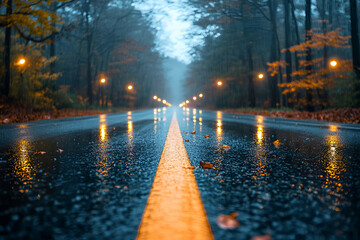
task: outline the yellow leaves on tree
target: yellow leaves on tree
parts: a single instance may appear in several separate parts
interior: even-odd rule
[[[53,11],[51,7],[52,3],[57,3],[66,2],[70,0],[49,0],[45,1],[33,0],[13,0],[13,10],[12,14],[8,15],[0,15],[0,26],[9,27],[13,27],[20,33],[24,35],[30,35],[34,37],[44,37],[51,34],[55,31],[58,31],[59,29],[55,27],[55,23],[58,24],[62,24],[60,17]],[[7,7],[8,0],[4,0],[0,7]]]
[[[293,93],[303,89],[310,90],[308,89],[326,90],[333,84],[335,80],[346,76],[346,72],[352,72],[352,64],[351,60],[337,60],[337,67],[330,67],[329,63],[325,63],[323,57],[314,58],[310,61],[305,60],[306,53],[309,48],[313,50],[312,52],[314,53],[327,47],[338,48],[349,48],[348,43],[350,36],[340,36],[340,30],[336,31],[332,31],[325,33],[317,33],[313,31],[310,31],[311,36],[311,40],[306,41],[298,45],[293,46],[289,48],[290,52],[296,53],[299,60],[299,69],[291,74],[296,79],[291,82],[278,84],[279,87],[283,88],[282,94]],[[272,76],[280,73],[280,69],[285,67],[288,64],[284,61],[279,61],[266,64],[269,66],[268,70]],[[283,49],[282,52],[284,52],[288,49]]]
[[[325,46],[337,48],[349,48],[348,42],[350,38],[350,36],[341,36],[339,32],[340,32],[339,28],[338,30],[325,33],[314,33],[312,30],[310,33],[312,38],[308,41],[302,43],[298,45],[293,46],[289,48],[290,52],[303,52],[307,51],[308,48],[315,49],[321,49]],[[286,52],[286,49],[283,49],[282,52]]]

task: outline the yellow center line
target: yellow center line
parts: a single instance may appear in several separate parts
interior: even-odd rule
[[[211,231],[201,199],[194,175],[192,171],[191,166],[183,141],[176,116],[176,113],[174,113],[156,174],[138,233],[137,239],[152,239],[156,240],[165,239],[213,239]]]

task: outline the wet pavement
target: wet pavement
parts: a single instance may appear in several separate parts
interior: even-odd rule
[[[274,239],[360,239],[360,126],[333,124],[311,121],[302,121],[208,112],[194,109],[177,109],[177,118],[184,142],[192,166],[200,166],[199,161],[214,163],[214,169],[195,168],[194,174],[212,231],[216,239],[250,239],[255,236],[270,233]],[[172,109],[160,109],[57,120],[49,120],[22,124],[0,125],[0,239],[135,239],[163,149],[172,114]],[[215,220],[221,214],[230,214],[237,211],[241,226],[232,230],[220,229]],[[231,149],[224,149],[222,145],[228,145]]]
[[[16,135],[16,139],[9,139],[10,146],[1,149],[0,162],[0,239],[134,239],[144,210],[168,130],[171,115],[162,109],[121,114],[102,115],[79,120],[73,119],[35,122],[23,127],[13,125],[6,129],[6,134],[0,130],[2,140]],[[47,127],[50,137],[43,134]],[[47,125],[58,124],[52,127]],[[30,136],[29,132],[36,133]]]
[[[190,140],[185,145],[192,165],[199,166],[199,161],[213,163],[214,169],[196,168],[194,172],[211,227],[216,239],[250,239],[255,236],[271,233],[273,239],[360,239],[360,129],[350,125],[334,125],[310,121],[289,121],[258,116],[246,116],[227,114],[190,109],[179,110],[179,121],[184,140]],[[241,226],[233,230],[221,229],[216,223],[216,218],[221,214],[230,214],[237,211]],[[231,149],[224,149],[222,145],[228,145]],[[189,134],[195,130],[197,134]],[[204,137],[210,135],[209,139]]]

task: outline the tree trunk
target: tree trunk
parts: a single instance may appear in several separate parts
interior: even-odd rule
[[[55,44],[55,35],[53,34],[50,39],[50,48],[49,52],[50,58],[51,58],[55,57],[56,53]],[[50,73],[53,74],[55,73],[55,69],[56,65],[55,66],[55,61],[54,61],[50,63]],[[53,2],[52,5],[52,10],[56,15],[56,9],[57,5],[56,2]],[[56,27],[56,23],[52,23],[53,28],[54,27]]]
[[[289,4],[289,0],[283,0],[284,7],[285,21],[284,19],[285,35],[285,50],[286,48],[285,56],[286,64],[287,62],[286,69],[286,82],[289,83],[292,81],[291,75],[292,71],[292,61],[291,54],[289,50],[290,45],[291,47],[290,38],[291,35],[290,30],[290,16]],[[287,101],[289,107],[291,107],[293,106],[292,102]],[[286,96],[287,100],[292,97],[289,95],[291,94],[287,94]]]
[[[246,43],[246,49],[248,65],[248,93],[248,106],[251,107],[255,107],[256,103],[255,92],[253,79],[254,79],[253,55],[252,52],[252,43],[249,37],[249,28],[247,24],[246,20],[249,20],[250,16],[247,16],[243,18],[243,31]],[[242,16],[246,15],[245,14],[244,7],[244,1],[242,1],[240,7],[240,11]]]
[[[253,70],[254,72],[253,64],[252,47],[252,43],[250,42],[249,41],[247,46],[248,64],[249,68],[248,81],[248,98],[249,106],[251,107],[255,107],[256,103],[254,86],[253,79]]]
[[[360,79],[360,58],[359,45],[358,26],[357,6],[357,0],[350,0],[350,5],[351,25],[351,35],[352,51],[353,67],[358,79]]]
[[[92,55],[91,51],[92,39],[92,32],[90,32],[89,13],[89,2],[87,2],[86,18],[86,22],[87,48],[87,95],[89,100],[89,104],[92,105],[93,103],[93,89],[92,84],[91,67]]]
[[[271,37],[270,62],[274,62],[278,60],[277,47],[277,41],[276,37],[277,33],[276,34],[277,29],[276,24],[276,7],[274,3],[274,0],[268,0],[269,12],[270,12],[271,26],[272,32]],[[277,77],[275,76],[270,76],[269,74],[270,97],[270,107],[273,108],[277,107],[279,104],[279,92],[277,84]]]
[[[307,41],[311,41],[311,0],[306,0],[305,11],[305,40]],[[313,97],[311,89],[306,89],[306,110],[311,112],[314,111],[314,107],[312,101]],[[312,64],[311,66],[312,58],[312,49],[308,47],[306,53],[306,60],[307,64],[306,69],[308,72],[308,74],[310,74],[312,70]]]
[[[327,71],[324,71],[323,78],[326,84],[324,88],[323,88],[319,97],[322,99],[322,108],[324,108],[328,105],[328,101],[327,82],[328,76],[326,72]],[[325,2],[327,0],[322,0],[321,19],[322,17],[322,27],[324,36],[324,38],[327,32],[327,24]],[[323,51],[323,66],[324,70],[327,69],[328,69],[328,48],[325,44],[324,46]]]
[[[10,92],[10,77],[11,79],[10,65],[11,57],[10,59],[11,49],[11,37],[12,27],[10,26],[9,17],[12,13],[12,0],[8,0],[7,4],[6,15],[6,23],[7,25],[5,31],[5,35],[4,54],[5,76],[4,83],[5,83],[5,87],[4,92],[5,96],[9,96]]]

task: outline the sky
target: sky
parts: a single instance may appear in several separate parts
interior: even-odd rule
[[[157,50],[166,57],[174,58],[188,65],[192,61],[191,50],[196,46],[203,45],[203,38],[199,34],[202,30],[198,27],[193,25],[191,17],[193,10],[184,0],[145,0],[144,3],[138,4],[135,7],[142,11],[147,12],[152,10],[153,12],[151,16],[153,27],[157,29],[156,40],[157,38]]]

